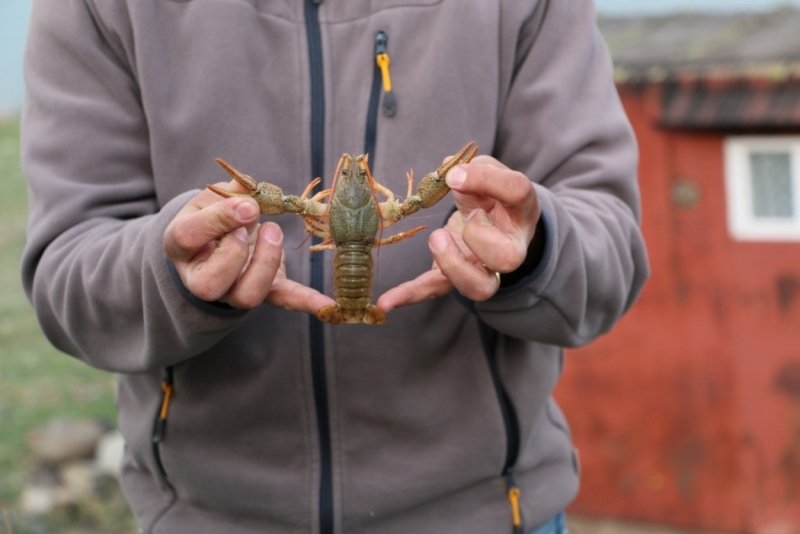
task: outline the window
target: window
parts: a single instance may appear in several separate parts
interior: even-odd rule
[[[728,221],[730,233],[735,239],[759,241],[800,241],[800,136],[761,136],[757,137],[730,137],[725,142],[725,167],[728,207]]]

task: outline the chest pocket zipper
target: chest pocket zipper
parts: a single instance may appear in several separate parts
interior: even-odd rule
[[[384,32],[378,32],[383,35],[382,43],[378,43],[378,39],[376,36],[376,64],[380,70],[383,89],[384,93],[382,105],[382,110],[385,116],[390,117],[396,116],[397,108],[397,103],[396,98],[392,90],[392,85],[390,71],[390,65],[391,61],[388,52],[388,35]]]
[[[375,169],[375,153],[378,114],[379,106],[385,117],[395,117],[397,110],[397,101],[393,89],[390,71],[391,60],[388,51],[388,32],[381,30],[375,34],[374,43],[374,52],[375,64],[373,70],[373,78],[368,106],[364,153],[369,154],[371,167]],[[381,105],[381,96],[383,92],[383,101]]]

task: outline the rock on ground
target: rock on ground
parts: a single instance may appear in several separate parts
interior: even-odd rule
[[[59,464],[71,460],[83,458],[89,458],[93,456],[98,442],[106,430],[102,423],[94,420],[60,417],[51,420],[43,426],[31,432],[28,437],[29,444],[37,458],[46,463],[53,464]]]

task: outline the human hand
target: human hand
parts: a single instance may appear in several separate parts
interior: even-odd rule
[[[246,197],[224,199],[207,189],[194,196],[178,213],[164,232],[163,246],[186,287],[201,300],[223,302],[237,308],[252,309],[264,302],[286,309],[314,313],[321,307],[333,303],[331,299],[314,290],[287,278],[283,248],[283,233],[277,224],[270,222],[258,225],[259,207],[254,199]],[[237,182],[215,184],[232,192],[245,192]]]
[[[429,247],[434,258],[433,268],[415,279],[393,288],[379,298],[377,305],[385,311],[445,295],[454,289],[471,300],[484,301],[493,296],[499,288],[499,278],[494,273],[508,273],[517,269],[524,261],[541,214],[541,207],[533,185],[523,174],[510,169],[492,157],[479,155],[471,163],[457,166],[449,172],[446,179],[453,192],[457,210],[448,221],[444,229],[434,231],[429,238]]]

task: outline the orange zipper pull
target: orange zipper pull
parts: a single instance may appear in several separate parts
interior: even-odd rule
[[[377,54],[376,62],[381,71],[384,91],[388,93],[392,91],[392,86],[390,72],[389,68],[391,60],[387,52]]]
[[[381,76],[384,93],[382,107],[383,112],[385,116],[391,117],[396,114],[397,106],[396,99],[392,90],[392,84],[390,70],[390,64],[391,62],[387,47],[388,39],[388,34],[384,31],[379,31],[376,37],[375,56],[377,65],[381,72]]]
[[[156,421],[152,439],[154,443],[159,443],[163,440],[166,429],[167,419],[170,401],[173,393],[173,388],[172,369],[167,367],[164,371],[164,375],[162,380],[161,387],[163,393],[161,405],[159,412],[158,418]]]
[[[160,419],[165,420],[167,419],[169,404],[172,395],[173,389],[172,384],[165,381],[166,382],[162,382],[162,390],[164,393],[162,404],[160,412]]]
[[[506,477],[506,482],[508,498],[511,506],[512,516],[513,534],[524,534],[523,530],[521,508],[520,504],[521,492],[520,488],[516,484],[512,476],[509,473]]]

